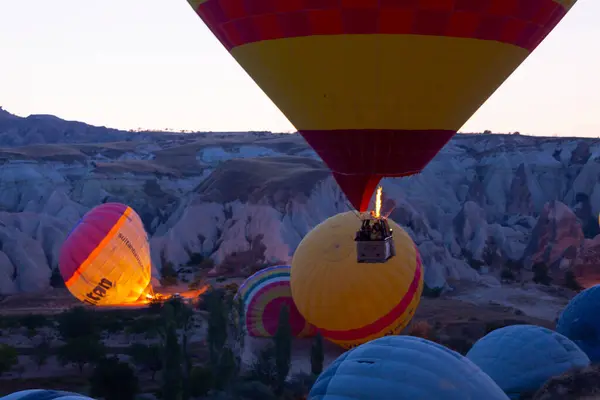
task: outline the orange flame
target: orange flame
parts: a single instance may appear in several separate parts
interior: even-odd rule
[[[382,195],[382,186],[379,186],[377,189],[375,203],[375,211],[374,215],[376,219],[381,217],[381,209],[382,203],[381,199]]]

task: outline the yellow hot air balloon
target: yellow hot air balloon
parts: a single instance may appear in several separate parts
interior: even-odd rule
[[[334,177],[354,207],[362,212],[366,210],[373,192],[382,176],[400,177],[419,173],[483,103],[537,47],[575,4],[577,0],[187,0],[194,10],[236,60],[285,115],[333,172]]]
[[[291,288],[293,300],[299,311],[308,322],[316,326],[325,338],[344,347],[349,348],[388,334],[397,334],[409,323],[419,303],[423,287],[423,268],[417,248],[407,233],[393,221],[387,220],[394,233],[393,237],[396,255],[381,263],[358,263],[356,246],[354,241],[355,235],[361,226],[361,220],[352,212],[346,212],[332,217],[315,227],[300,243],[293,257],[291,273]]]
[[[83,217],[70,233],[62,247],[59,260],[59,269],[67,287],[74,296],[87,304],[99,306],[125,304],[152,296],[151,277],[151,263],[148,239],[141,219],[133,209],[123,204],[115,203],[106,203],[92,209]]]

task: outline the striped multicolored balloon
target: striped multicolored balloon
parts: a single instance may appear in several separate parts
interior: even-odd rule
[[[136,212],[126,205],[118,203],[107,203],[96,207],[88,212],[73,229],[62,246],[59,261],[59,269],[67,287],[72,294],[81,301],[91,305],[112,305],[132,303],[146,294],[151,294],[151,263],[148,239],[142,221]]]
[[[288,306],[290,323],[293,337],[307,337],[315,334],[316,330],[312,325],[308,324],[298,311],[292,299],[290,285],[290,275],[291,267],[285,265],[269,267],[259,271],[246,279],[239,289],[236,297],[242,299],[244,304],[246,330],[250,336],[259,337],[273,337],[277,330],[280,311],[283,306]]]

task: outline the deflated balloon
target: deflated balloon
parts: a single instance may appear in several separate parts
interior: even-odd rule
[[[588,355],[592,362],[596,363],[600,361],[600,285],[596,285],[581,292],[572,299],[560,315],[556,328],[557,331],[572,340]]]
[[[390,336],[369,342],[344,353],[329,366],[319,377],[311,389],[308,400],[371,400],[375,399],[396,400],[430,399],[449,400],[507,400],[508,398],[498,386],[483,372],[469,360],[457,353],[436,343],[423,339],[410,336]]]
[[[577,0],[386,0],[188,0],[194,10],[223,45],[297,129],[333,172],[335,178],[353,206],[360,211],[366,210],[373,191],[382,177],[399,177],[419,173],[472,115],[531,53],[564,17]]]
[[[273,337],[277,330],[281,307],[288,307],[289,313],[289,321],[293,337],[306,337],[316,334],[315,326],[309,325],[299,312],[292,299],[290,285],[290,266],[272,266],[264,269],[247,278],[240,287],[237,295],[244,303],[246,329],[250,336],[259,337]]]
[[[111,305],[131,303],[150,293],[151,265],[148,238],[141,219],[133,209],[123,204],[115,203],[107,203],[96,207],[85,214],[66,239],[61,249],[59,263],[60,272],[69,291],[81,301],[93,305]]]
[[[550,378],[561,374],[574,367],[584,367],[590,364],[590,360],[578,346],[566,337],[558,333],[542,327],[530,325],[514,325],[501,328],[493,331],[476,342],[466,356],[477,365],[495,381],[511,398],[518,399],[524,393],[532,393],[536,391]]]
[[[384,263],[376,264],[358,263],[354,238],[362,223],[352,211],[332,216],[317,226],[303,238],[293,257],[291,272],[291,288],[294,301],[300,312],[308,322],[316,326],[324,338],[347,348],[390,334],[397,334],[409,323],[419,303],[423,287],[423,266],[417,249],[413,241],[403,229],[392,221],[388,221],[393,233],[396,255]]]

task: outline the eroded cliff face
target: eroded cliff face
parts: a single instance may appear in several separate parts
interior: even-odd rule
[[[152,255],[157,278],[165,262],[179,269],[195,269],[200,258],[211,257],[216,264],[215,273],[248,273],[254,268],[274,262],[288,262],[303,236],[324,219],[348,209],[345,198],[320,160],[298,135],[259,133],[206,133],[190,134],[106,132],[111,141],[123,137],[120,142],[86,143],[85,136],[96,137],[104,128],[77,125],[76,135],[65,131],[76,129],[69,122],[41,117],[29,129],[25,120],[0,116],[0,143],[28,145],[0,149],[0,294],[48,288],[61,244],[71,228],[89,208],[110,200],[129,204],[140,214],[151,237]],[[600,210],[600,186],[596,180],[600,169],[600,142],[588,139],[537,138],[515,135],[457,135],[421,174],[409,178],[384,180],[384,212],[406,229],[420,248],[426,269],[426,284],[431,287],[444,286],[448,280],[467,280],[497,285],[501,271],[509,264],[526,270],[536,263],[545,263],[556,277],[571,268],[587,286],[597,280],[598,214]]]

